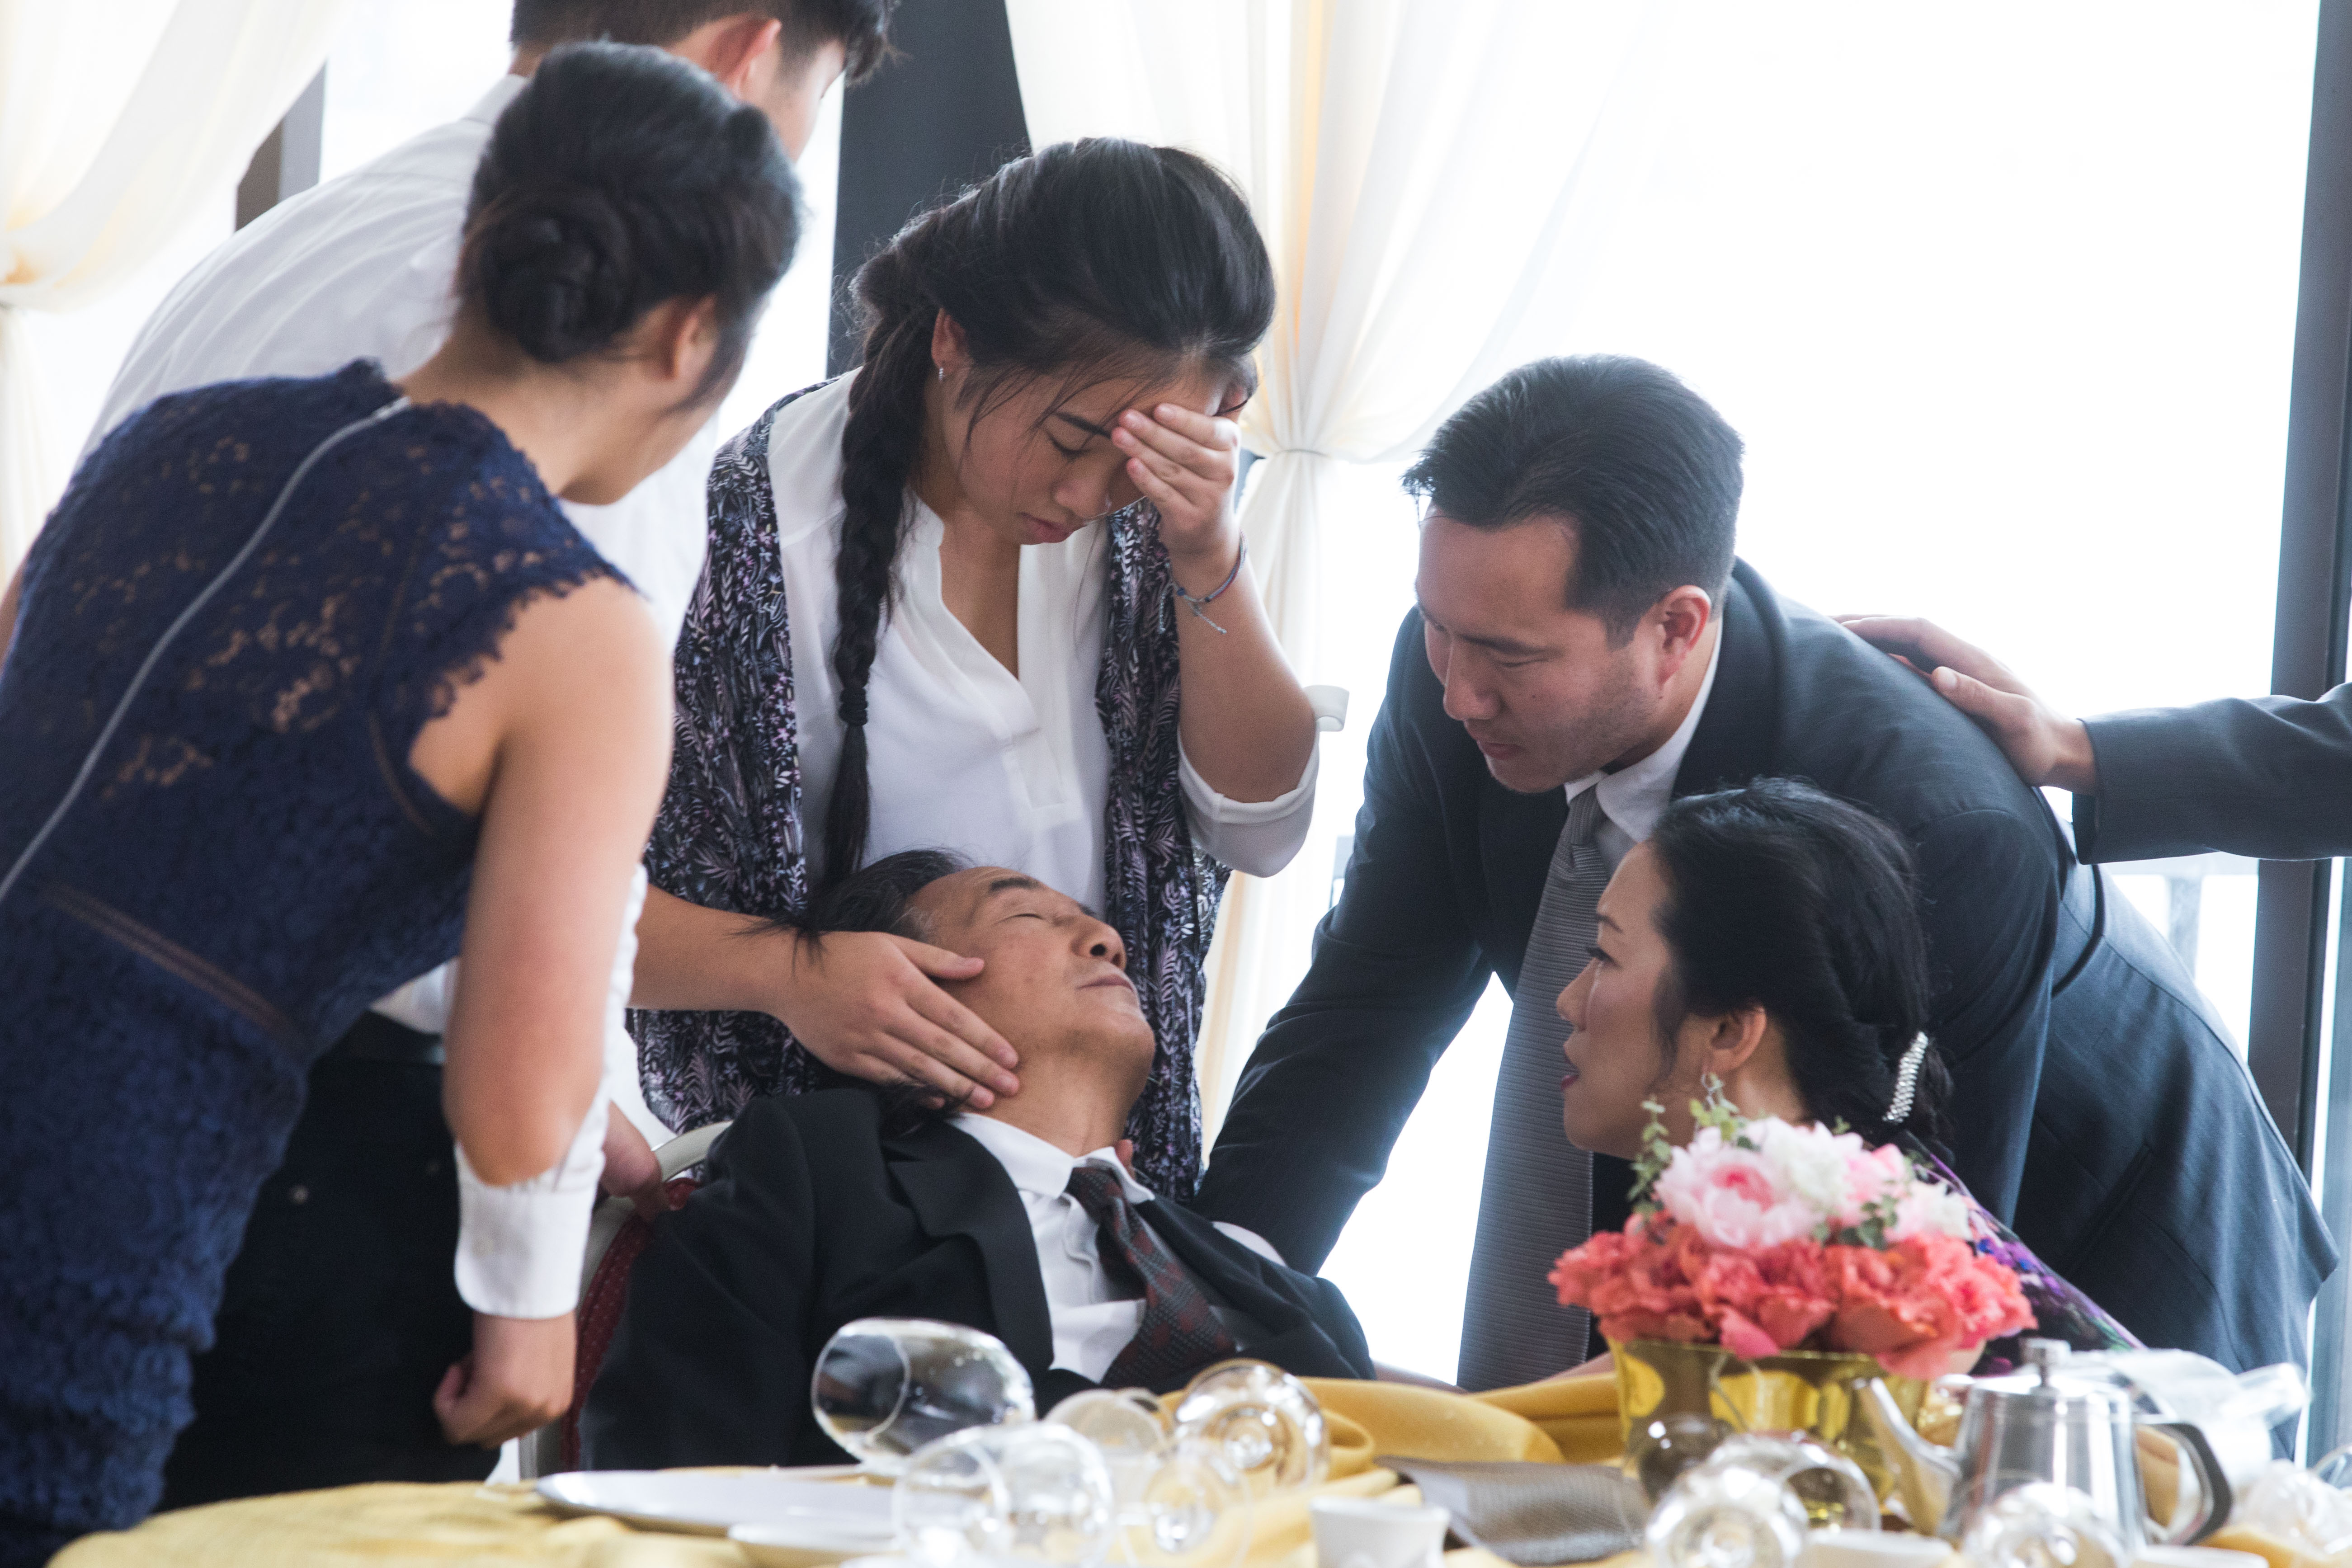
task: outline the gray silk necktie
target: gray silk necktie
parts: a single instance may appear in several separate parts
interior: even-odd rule
[[[1547,1277],[1561,1252],[1588,1239],[1591,1227],[1591,1156],[1569,1143],[1562,1128],[1560,1079],[1567,1067],[1561,1047],[1571,1030],[1557,1013],[1558,995],[1582,969],[1597,935],[1597,902],[1612,871],[1595,837],[1602,818],[1595,784],[1575,797],[1551,862],[1521,969],[1497,1082],[1465,1314],[1457,1379],[1469,1391],[1516,1385],[1547,1377],[1584,1361],[1590,1317],[1582,1309],[1562,1308]]]

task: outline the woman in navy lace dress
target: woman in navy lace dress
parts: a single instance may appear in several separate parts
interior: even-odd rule
[[[607,973],[666,764],[667,659],[635,594],[570,525],[554,499],[613,501],[676,452],[735,377],[759,307],[789,260],[796,233],[792,175],[765,122],[692,68],[656,51],[592,45],[552,55],[501,118],[476,179],[460,273],[457,329],[442,353],[397,387],[364,361],[321,378],[236,383],[161,399],[110,436],[80,469],[0,607],[0,964],[7,974],[0,1038],[0,1563],[36,1563],[77,1532],[131,1524],[152,1506],[229,1258],[295,1119],[309,1064],[376,995],[464,951],[463,978],[447,1041],[446,1108],[464,1161],[484,1184],[515,1184],[573,1156],[599,1079]],[[566,1316],[477,1343],[468,1417],[495,1435],[569,1397],[572,1329]]]
[[[1695,1135],[1691,1104],[1714,1079],[1741,1115],[1843,1127],[1874,1146],[1900,1144],[1919,1166],[1967,1196],[1946,1163],[1948,1068],[1925,1034],[1929,971],[1911,849],[1902,837],[1866,812],[1799,782],[1766,779],[1744,788],[1677,800],[1619,867],[1600,900],[1601,931],[1586,967],[1559,996],[1564,1041],[1563,1129],[1578,1147],[1635,1159],[1655,1102],[1675,1145]],[[2091,1351],[2136,1347],[2130,1332],[2023,1246],[1997,1218],[1973,1203],[1977,1247],[2016,1270],[2037,1324],[2028,1331]],[[2015,1336],[1988,1344],[1979,1366],[1998,1371],[2017,1358]]]
[[[869,1079],[911,1079],[981,1105],[1018,1087],[1015,1049],[951,995],[977,966],[946,951],[879,932],[833,935],[819,948],[792,928],[817,890],[877,856],[938,847],[1022,870],[1101,912],[1120,931],[1161,1052],[1129,1128],[1139,1175],[1166,1194],[1189,1196],[1199,1178],[1201,1127],[1193,1060],[1209,943],[1228,868],[1270,876],[1297,851],[1312,812],[1315,718],[1258,603],[1230,499],[1239,456],[1234,416],[1255,390],[1250,357],[1275,315],[1273,270],[1244,199],[1223,175],[1189,153],[1106,139],[1045,148],[911,223],[857,274],[865,361],[852,375],[784,398],[720,452],[710,484],[710,551],[677,648],[677,747],[652,852],[636,990],[635,1031],[649,1103],[678,1130],[732,1116],[751,1095],[807,1090],[836,1070]]]

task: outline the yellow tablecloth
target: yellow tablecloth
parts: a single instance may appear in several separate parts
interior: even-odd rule
[[[529,1486],[381,1484],[239,1500],[157,1515],[132,1531],[85,1537],[56,1558],[54,1568],[740,1568],[744,1558],[724,1540],[640,1531],[608,1518],[566,1519],[539,1500]],[[1418,1494],[1372,1462],[1376,1456],[1460,1460],[1504,1459],[1591,1461],[1616,1452],[1614,1382],[1601,1375],[1466,1397],[1403,1385],[1318,1380],[1311,1384],[1329,1419],[1333,1450],[1331,1478],[1315,1495],[1379,1496],[1412,1503]],[[1247,1568],[1314,1568],[1307,1496],[1297,1496],[1264,1505],[1255,1514]],[[1446,1568],[1507,1568],[1487,1552],[1449,1552]]]

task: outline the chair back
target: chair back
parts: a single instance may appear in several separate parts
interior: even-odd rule
[[[519,1472],[525,1480],[580,1468],[579,1418],[625,1306],[629,1273],[655,1234],[652,1226],[625,1198],[607,1197],[600,1204],[591,1226],[576,1314],[575,1382],[572,1404],[561,1418],[519,1439]],[[682,1204],[699,1184],[686,1173],[700,1163],[732,1122],[721,1121],[691,1131],[666,1142],[655,1154],[673,1206]]]

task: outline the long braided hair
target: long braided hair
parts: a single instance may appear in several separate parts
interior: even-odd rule
[[[1194,366],[1250,384],[1250,355],[1272,323],[1276,296],[1269,259],[1242,195],[1227,178],[1192,153],[1108,138],[1054,145],[1003,167],[983,183],[914,219],[856,275],[864,346],[843,440],[845,514],[835,570],[839,624],[831,656],[845,735],[826,814],[824,850],[827,885],[856,873],[864,859],[872,818],[866,734],[869,679],[911,510],[907,489],[926,442],[926,397],[935,321],[943,310],[961,330],[973,366],[959,395],[967,439],[972,424],[1029,384],[1055,376],[1070,390],[1117,373],[1158,377]]]

